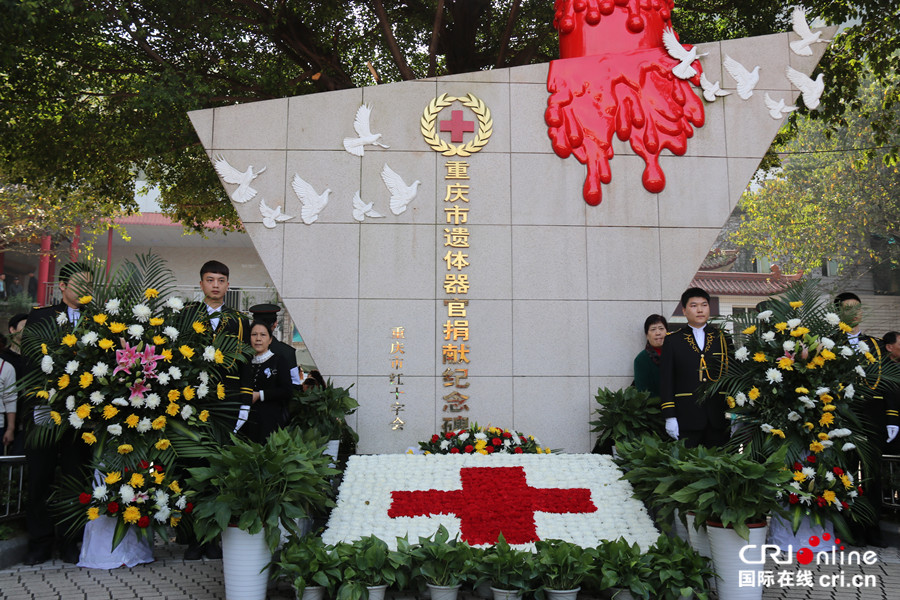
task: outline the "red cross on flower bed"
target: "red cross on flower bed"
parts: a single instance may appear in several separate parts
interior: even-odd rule
[[[470,467],[460,469],[462,490],[391,491],[392,503],[388,511],[388,517],[411,517],[438,514],[454,514],[461,519],[461,539],[472,545],[496,543],[501,531],[509,544],[523,544],[539,540],[534,519],[534,512],[563,513],[591,513],[597,510],[590,498],[590,490],[583,488],[535,488],[528,485],[523,467]]]
[[[474,121],[468,121],[463,119],[463,110],[453,110],[451,120],[440,120],[440,131],[443,132],[451,131],[451,140],[454,144],[463,142],[463,134],[467,132],[475,132],[475,125]]]

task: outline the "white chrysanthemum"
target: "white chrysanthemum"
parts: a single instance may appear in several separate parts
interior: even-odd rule
[[[858,492],[855,490],[851,490],[848,494],[851,498],[855,498],[858,496]]]
[[[810,409],[815,408],[815,401],[810,399],[809,397],[804,395],[805,396],[800,396],[798,399],[805,407]]]
[[[179,332],[177,328],[170,326],[168,326],[163,329],[163,334],[167,337],[173,342],[178,339]]]
[[[109,372],[109,366],[105,363],[99,362],[92,367],[91,372],[95,377],[100,378],[105,377]]]
[[[800,482],[796,481],[792,481],[789,485],[797,490],[801,490],[801,486]]]
[[[735,401],[738,406],[744,406],[747,400],[747,396],[742,392],[740,392],[735,395]]]
[[[75,360],[70,360],[72,361],[68,361],[65,367],[65,372],[70,375],[74,374],[79,367],[79,362]]]
[[[811,480],[816,478],[815,477],[816,473],[814,469],[810,467],[804,467],[801,471],[807,478]]]
[[[159,395],[155,393],[151,393],[145,397],[145,403],[146,407],[152,410],[157,408],[162,400]]]
[[[177,380],[181,378],[182,374],[181,370],[177,366],[173,366],[168,369],[168,373],[173,380]]]
[[[766,372],[766,380],[771,384],[781,383],[783,379],[783,375],[778,369],[774,368],[769,368]]]
[[[788,340],[783,343],[783,350],[787,352],[791,352],[795,350],[796,344],[793,340]]]
[[[469,433],[467,432],[462,432],[458,437],[459,441],[462,442],[466,441],[469,437]]]
[[[865,378],[866,376],[866,372],[861,365],[857,365],[854,370],[860,377]]]
[[[169,384],[170,378],[169,374],[165,372],[162,372],[157,375],[157,380],[160,385],[165,386]]]
[[[844,471],[846,472],[843,474],[847,477],[849,482],[851,483],[855,482],[854,481],[853,475],[849,472]]]
[[[119,493],[124,504],[130,504],[134,501],[135,497],[135,491],[130,485],[127,484],[120,486]]]
[[[853,355],[853,351],[850,347],[846,346],[841,346],[840,349],[840,355],[844,357],[849,357]]]
[[[143,303],[138,303],[132,308],[132,312],[135,318],[140,322],[147,322],[152,315],[152,311],[150,307]]]
[[[152,428],[152,422],[149,418],[145,417],[138,422],[136,429],[138,433],[145,433]]]
[[[847,437],[852,434],[852,431],[846,428],[839,428],[831,431],[830,436],[832,438],[838,438]]]
[[[800,420],[802,418],[800,414],[793,410],[788,413],[787,417],[789,421],[796,422]]]
[[[44,355],[41,360],[41,370],[46,374],[52,373],[53,369],[53,363],[52,358],[48,355]]]
[[[175,297],[171,297],[165,302],[165,306],[171,309],[176,313],[184,308],[184,303],[181,298]]]
[[[159,506],[163,506],[168,505],[169,499],[170,498],[169,494],[162,489],[157,489],[154,493],[154,503]]]
[[[66,398],[65,403],[66,409],[70,411],[74,410],[75,406],[75,400],[74,396],[71,395]]]
[[[121,435],[122,431],[122,426],[119,424],[114,424],[107,426],[107,432],[112,435],[117,436]]]
[[[67,312],[60,312],[59,314],[58,312],[56,319],[56,323],[61,326],[62,326],[68,323],[68,317]]]
[[[474,434],[474,437],[479,440],[483,440],[487,439],[487,435],[482,432],[478,432]]]
[[[215,348],[212,346],[206,346],[203,353],[202,358],[207,361],[213,361],[215,357]]]
[[[835,477],[833,473],[830,471],[826,471],[825,476],[826,480],[830,483],[832,483],[835,481]]]
[[[815,394],[817,396],[822,396],[822,395],[830,393],[830,388],[828,387],[824,387],[824,386],[816,389]]]
[[[854,450],[856,447],[853,443],[847,442],[841,448],[842,451],[846,452],[852,450]]]
[[[104,308],[106,312],[112,315],[118,315],[120,310],[120,306],[121,304],[119,299],[114,298],[107,301]]]
[[[765,423],[760,426],[760,429],[765,433],[769,433],[772,431],[773,427],[769,424]]]
[[[859,340],[857,345],[857,349],[860,353],[864,354],[871,351],[868,345],[863,340]]]
[[[743,362],[747,361],[750,353],[748,348],[742,346],[735,351],[735,357],[738,361]]]
[[[167,506],[163,505],[155,514],[154,517],[157,521],[161,523],[165,523],[171,513],[171,509]]]
[[[194,409],[192,405],[186,404],[181,411],[181,415],[182,419],[186,420],[190,418],[190,416],[194,413]]]
[[[82,336],[80,340],[83,345],[90,346],[94,346],[99,339],[99,335],[93,331],[89,331]]]
[[[852,399],[854,397],[855,393],[855,389],[853,385],[854,384],[848,384],[844,390],[844,397],[848,399]]]
[[[825,449],[829,448],[833,446],[834,442],[831,440],[821,440],[820,442]]]
[[[831,350],[835,347],[835,342],[829,338],[823,336],[820,340],[820,345],[826,349]]]
[[[771,317],[773,313],[771,310],[766,310],[759,313],[758,313],[757,317],[759,321],[768,322]]]
[[[791,329],[793,329],[797,327],[802,323],[801,319],[797,318],[792,318],[794,319],[789,319],[787,322],[787,326]]]
[[[128,406],[128,401],[121,397],[112,399],[111,404],[118,406]]]
[[[843,507],[840,501],[836,501],[835,503],[834,501],[834,508],[839,512],[843,511]]]
[[[769,343],[769,342],[773,342],[775,339],[775,332],[771,331],[765,331],[767,332],[763,333],[761,337],[763,341]]]
[[[145,399],[140,396],[132,396],[129,400],[131,406],[135,408],[139,408],[144,405]]]
[[[800,497],[800,501],[801,503],[806,505],[810,505],[812,501],[812,497],[804,495]]]
[[[836,313],[830,312],[825,314],[824,318],[829,325],[836,326],[840,323],[841,319]]]
[[[136,324],[132,324],[127,329],[127,333],[131,338],[136,339],[140,339],[143,334],[144,330],[143,326]]]
[[[200,381],[204,384],[208,384],[209,380],[209,376],[207,372],[205,371],[201,371],[198,375]]]
[[[104,402],[105,398],[103,394],[99,391],[95,391],[90,394],[89,399],[92,405],[98,405]]]
[[[450,441],[446,439],[445,439],[440,442],[440,447],[443,451],[448,449],[450,445]]]
[[[74,412],[69,414],[68,420],[71,425],[74,429],[80,429],[85,421],[81,418]]]
[[[187,501],[185,496],[183,495],[178,498],[178,499],[175,504],[176,508],[180,510],[182,510],[186,508]]]
[[[108,489],[105,484],[101,484],[94,487],[93,492],[93,498],[99,501],[105,501],[108,496]]]
[[[57,393],[57,391],[55,388],[51,388],[48,392],[48,402],[50,402],[51,403],[55,401],[55,397]]]
[[[209,388],[207,384],[202,383],[197,386],[197,398],[201,399],[205,398],[209,392]]]

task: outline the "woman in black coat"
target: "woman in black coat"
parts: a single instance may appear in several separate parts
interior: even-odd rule
[[[245,435],[252,441],[264,444],[271,433],[288,423],[288,403],[292,396],[293,390],[289,366],[284,358],[273,353],[269,348],[273,338],[268,324],[254,320],[250,328],[250,339],[255,355],[245,367],[244,379],[253,390],[253,397],[247,424],[243,428]]]

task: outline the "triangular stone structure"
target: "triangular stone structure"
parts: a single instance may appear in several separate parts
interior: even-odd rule
[[[342,386],[352,385],[361,406],[352,424],[360,434],[359,452],[399,452],[438,431],[447,418],[458,417],[532,433],[549,446],[573,452],[589,451],[591,414],[597,387],[623,388],[632,382],[632,359],[643,346],[642,322],[650,313],[670,314],[740,197],[783,121],[768,116],[763,94],[793,102],[798,95],[784,75],[786,64],[810,75],[827,45],[813,44],[813,57],[798,57],[788,48],[795,34],[778,34],[699,45],[706,77],[733,91],[735,82],[720,66],[726,53],[748,67],[761,66],[760,80],[751,99],[742,101],[736,93],[705,104],[706,122],[694,135],[683,158],[664,153],[661,162],[668,181],[662,193],[652,195],[641,186],[642,160],[616,139],[612,182],[604,187],[602,204],[592,208],[581,199],[585,166],[552,153],[545,122],[548,63],[244,104],[189,113],[193,124],[210,157],[221,155],[238,170],[267,168],[250,184],[259,192],[253,200],[234,206],[321,372]],[[474,94],[491,111],[493,129],[487,145],[467,158],[446,157],[429,148],[421,132],[423,111],[444,92],[455,98]],[[447,161],[468,162],[468,293],[446,294],[443,284],[448,268],[445,259]],[[342,139],[356,136],[353,120],[362,103],[372,106],[371,128],[390,149],[367,145],[361,158],[346,152]],[[392,214],[381,173],[386,163],[409,183],[420,179],[417,195],[401,215]],[[310,226],[301,221],[301,204],[290,183],[297,173],[319,193],[330,188],[329,202]],[[444,325],[450,319],[445,300],[467,300],[468,340],[445,340]],[[444,344],[466,342],[470,363],[448,364],[441,359]],[[258,200],[295,218],[268,228],[263,223]],[[353,197],[356,192],[384,218],[353,219]],[[467,410],[453,412],[443,398],[455,391],[467,397]],[[472,112],[458,101],[438,117],[446,121],[454,109],[479,126]],[[455,379],[457,369],[467,369],[467,379]]]

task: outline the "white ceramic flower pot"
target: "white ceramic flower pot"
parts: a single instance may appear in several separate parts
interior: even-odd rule
[[[430,593],[431,600],[456,600],[461,586],[460,585],[452,586],[441,586],[425,583]]]
[[[759,579],[758,573],[763,570],[764,565],[745,564],[740,557],[740,552],[744,545],[752,544],[760,546],[766,542],[766,528],[764,523],[759,527],[750,527],[749,540],[742,539],[733,529],[714,526],[709,524],[707,528],[712,556],[713,568],[717,575],[717,593],[719,600],[761,600],[764,587],[760,585],[755,585]],[[753,571],[754,585],[740,585],[741,572]]]
[[[636,600],[633,594],[628,589],[620,588],[612,588],[609,598],[612,600]]]
[[[325,595],[325,588],[322,586],[306,586],[302,594],[297,593],[296,596],[297,600],[323,600]]]
[[[521,600],[523,594],[521,590],[509,590],[497,588],[491,586],[491,590],[493,598],[493,600]]]
[[[548,600],[576,600],[576,599],[581,588],[580,587],[568,590],[557,590],[545,588],[545,593]]]
[[[235,527],[228,527],[222,532],[223,565],[225,584],[225,595],[227,600],[265,600],[269,573],[265,567],[271,560],[271,553],[265,541],[264,533],[250,534]]]
[[[386,585],[379,585],[377,586],[367,586],[368,591],[369,595],[369,600],[384,600],[386,591],[388,586]]]
[[[701,525],[699,529],[695,529],[695,514],[688,512],[686,515],[687,529],[691,546],[694,550],[704,557],[711,558],[711,554],[706,525]]]
[[[334,468],[337,462],[338,458],[340,442],[339,438],[334,440],[329,440],[326,445],[324,453],[333,458],[333,462],[328,466]]]

